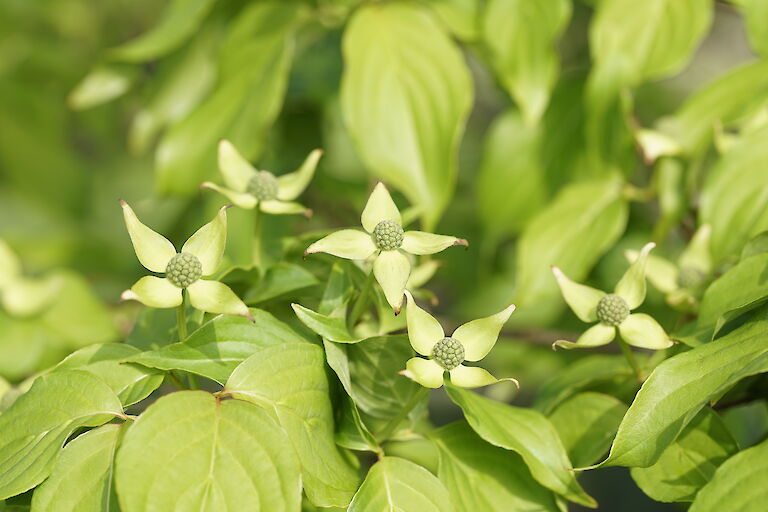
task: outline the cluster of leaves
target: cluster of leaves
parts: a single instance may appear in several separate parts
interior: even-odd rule
[[[567,502],[596,507],[574,472],[624,465],[643,493],[660,502],[692,502],[691,510],[763,510],[768,454],[766,394],[768,363],[768,154],[768,52],[764,1],[735,0],[757,58],[700,87],[676,107],[657,108],[643,100],[650,82],[678,73],[687,65],[713,22],[713,0],[591,1],[438,0],[369,2],[352,0],[230,2],[172,0],[149,31],[106,52],[67,97],[71,108],[82,111],[121,98],[131,117],[127,144],[134,155],[153,153],[155,191],[168,199],[144,199],[148,182],[122,183],[154,224],[181,232],[209,212],[220,212],[183,246],[201,268],[170,279],[145,276],[122,296],[147,304],[121,343],[107,311],[79,274],[58,271],[40,277],[24,274],[13,252],[0,241],[1,365],[0,407],[0,510],[338,510],[363,511],[566,510]],[[369,174],[384,181],[412,206],[399,210],[383,186],[377,186],[362,213],[363,230],[313,231],[293,236],[283,214],[310,214],[295,198],[307,185],[321,154],[312,151],[296,173],[273,176],[248,162],[290,165],[278,156],[293,140],[274,131],[302,131],[278,115],[315,94],[322,113],[326,167],[306,195],[324,224],[353,223],[338,190],[368,193]],[[488,115],[472,98],[492,76],[507,98],[490,125],[478,174],[459,175],[459,148],[471,110]],[[154,273],[171,272],[177,249],[145,225],[124,205],[125,221],[140,262]],[[76,209],[83,180],[66,181],[74,160],[64,157],[60,175],[36,190],[22,171],[12,176],[15,187]],[[436,274],[450,277],[455,316],[484,316],[447,334],[443,326],[415,302],[438,304],[435,292],[424,288]],[[488,354],[507,319],[512,330],[487,363],[536,390],[530,408],[507,404],[513,388],[472,363]],[[443,221],[457,234],[471,230],[475,219],[482,229],[480,250],[430,256],[464,240],[430,233]],[[445,427],[430,413],[428,389],[442,387],[463,416]],[[617,338],[624,356],[552,354],[547,346],[591,349]],[[343,68],[338,89],[314,77],[335,68],[314,47],[336,49]],[[555,49],[568,27],[583,26],[589,22],[582,47]],[[13,157],[35,142],[15,130],[0,140]],[[172,220],[188,204],[205,205],[180,227]],[[21,106],[33,104],[20,86],[2,86]],[[545,337],[546,350],[519,348],[521,338]],[[543,386],[527,367],[551,360]],[[560,63],[587,63],[588,73],[560,73]],[[465,203],[454,193],[461,178],[475,191]],[[219,194],[198,191],[202,183],[238,206],[226,213]],[[66,154],[61,133],[55,131],[52,155]],[[488,385],[496,400],[465,388]],[[110,240],[113,223],[98,236]],[[626,344],[656,351],[634,353]],[[402,230],[418,221],[422,230]]]

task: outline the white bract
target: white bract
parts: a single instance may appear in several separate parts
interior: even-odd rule
[[[617,328],[623,339],[630,345],[655,350],[668,348],[672,343],[663,328],[651,316],[641,313],[630,314],[630,312],[640,306],[645,299],[646,291],[645,271],[649,252],[656,244],[650,243],[642,248],[636,260],[623,275],[612,294],[572,281],[556,266],[552,269],[565,300],[577,316],[584,322],[599,322],[582,334],[575,343],[564,340],[558,340],[553,344],[553,348],[560,347],[568,349],[602,346],[611,342],[616,336]]]
[[[344,229],[333,233],[312,244],[306,249],[305,254],[324,252],[338,257],[355,260],[365,260],[374,256],[373,267],[374,276],[384,292],[388,303],[398,313],[402,306],[403,296],[411,271],[411,265],[405,253],[416,255],[434,254],[454,245],[469,245],[466,240],[451,236],[438,235],[420,231],[403,231],[400,212],[391,197],[387,189],[382,183],[378,183],[371,194],[361,216],[361,224],[365,231],[353,229]]]
[[[450,382],[454,385],[465,388],[481,387],[505,380],[518,384],[517,380],[510,378],[498,379],[483,368],[462,365],[464,361],[476,362],[485,357],[496,343],[500,330],[515,309],[513,304],[494,315],[469,322],[457,328],[449,338],[437,320],[417,305],[410,293],[406,291],[407,302],[406,315],[409,339],[412,346],[417,353],[427,358],[417,357],[411,358],[407,363],[403,375],[428,388],[438,388],[443,385],[445,371],[450,373]]]
[[[183,301],[183,289],[187,290],[192,306],[208,313],[238,315],[254,320],[248,308],[229,287],[217,281],[201,279],[213,274],[221,264],[226,241],[227,226],[226,210],[229,206],[222,207],[214,219],[202,227],[187,240],[179,253],[168,239],[141,223],[130,206],[125,201],[121,201],[125,222],[137,257],[143,266],[153,272],[166,274],[165,278],[150,276],[143,277],[121,295],[122,300],[136,300],[147,306],[158,308],[170,308],[180,306]]]
[[[310,217],[313,211],[294,201],[306,188],[313,176],[322,152],[319,148],[311,152],[300,167],[295,172],[276,177],[268,171],[257,170],[245,159],[229,141],[224,140],[219,143],[218,159],[219,168],[226,186],[222,187],[211,182],[204,182],[201,187],[217,191],[238,207],[246,209],[258,208],[260,211],[271,214],[300,214]]]
[[[35,315],[43,310],[56,296],[62,288],[62,281],[58,275],[51,275],[38,278],[30,278],[23,275],[20,261],[5,241],[0,238],[0,304],[6,312],[15,317],[23,317]]]

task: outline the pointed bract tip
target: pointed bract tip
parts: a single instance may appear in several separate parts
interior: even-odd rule
[[[118,202],[120,206],[124,208],[125,207],[129,206],[127,202],[125,200],[121,199],[119,199]]]
[[[513,383],[515,385],[517,389],[520,389],[520,385],[518,380],[513,378],[502,378],[501,381],[509,381]]]
[[[220,211],[226,211],[228,209],[233,207],[235,205],[231,204],[225,204],[227,205],[223,205],[220,209]]]
[[[460,238],[456,238],[456,239],[453,244],[455,246],[461,246],[468,247],[468,241],[465,239]]]
[[[248,313],[245,315],[244,316],[251,322],[255,324],[255,319],[251,312],[249,310]]]
[[[308,220],[312,218],[313,214],[314,213],[312,209],[307,209],[303,211],[302,214]]]
[[[126,301],[131,300],[134,298],[134,294],[130,289],[126,289],[128,290],[123,291],[120,296],[120,301]]]

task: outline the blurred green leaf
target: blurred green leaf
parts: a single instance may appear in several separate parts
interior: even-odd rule
[[[285,91],[293,50],[293,33],[296,27],[299,5],[293,3],[266,2],[251,5],[241,12],[228,31],[227,37],[220,48],[219,75],[217,85],[200,106],[179,122],[171,126],[160,142],[156,154],[156,186],[159,191],[166,194],[189,195],[196,191],[203,180],[214,175],[216,167],[216,148],[220,140],[229,139],[242,155],[249,159],[257,159],[263,148],[264,136],[279,112]]]
[[[356,472],[339,452],[334,442],[334,425],[323,351],[319,346],[306,343],[285,343],[261,349],[238,366],[227,381],[225,389],[235,397],[252,402],[274,412],[294,447],[303,468],[302,474],[304,489],[311,502],[319,506],[347,506],[359,485]]]
[[[115,416],[122,415],[122,407],[115,393],[99,378],[87,372],[76,370],[64,370],[44,376],[37,380],[29,391],[17,399],[10,408],[0,415],[0,500],[28,491],[49,476],[61,448],[68,437],[77,429],[84,426],[96,426],[106,423]]]
[[[67,101],[70,107],[76,110],[85,110],[106,103],[123,95],[129,90],[136,78],[137,70],[126,66],[112,66],[102,65],[95,68],[87,75],[81,81],[71,92]]]
[[[704,408],[686,427],[675,442],[668,446],[655,464],[647,468],[632,468],[631,473],[633,479],[646,494],[655,500],[664,502],[685,501],[692,501],[699,489],[710,481],[718,466],[729,457],[738,451],[738,446],[720,417],[709,408]]]
[[[765,509],[765,475],[768,470],[768,439],[756,446],[738,453],[723,463],[717,470],[711,481],[701,489],[690,509],[691,512],[721,511],[724,503],[730,508],[744,512],[759,512]]]
[[[438,476],[448,489],[451,500],[458,509],[463,511],[506,512],[511,510],[540,511],[556,511],[560,510],[551,491],[538,484],[531,475],[521,457],[515,453],[488,444],[475,433],[465,421],[450,424],[431,433],[430,438],[435,442],[440,454]]]
[[[546,180],[540,154],[543,132],[541,128],[527,126],[517,112],[509,111],[496,119],[489,130],[485,143],[482,163],[477,181],[477,205],[479,217],[491,236],[497,238],[519,232],[542,207],[548,195]]]
[[[112,477],[114,457],[124,424],[107,424],[82,434],[66,445],[57,459],[49,477],[35,490],[32,500],[32,510],[43,512],[119,512],[117,497],[114,492]]]
[[[256,322],[252,323],[243,317],[221,315],[203,325],[189,336],[185,341],[172,344],[127,358],[125,362],[134,362],[147,366],[164,370],[182,370],[201,375],[223,384],[238,365],[261,348],[284,343],[302,341],[301,335],[266,312],[256,309],[250,309]]]
[[[546,417],[534,410],[516,407],[490,400],[470,391],[447,385],[446,389],[450,398],[462,409],[467,420],[475,432],[491,444],[516,452],[522,457],[536,480],[546,487],[574,502],[594,508],[597,504],[577,482],[565,449],[553,425]]]
[[[720,262],[729,257],[738,255],[749,239],[768,229],[768,175],[765,171],[764,163],[768,158],[768,146],[765,142],[768,135],[768,125],[746,136],[729,150],[711,170],[702,189],[700,201],[700,222],[712,225],[711,247],[714,260]]]
[[[535,125],[539,121],[549,102],[550,93],[559,72],[558,59],[555,49],[557,40],[567,26],[572,9],[570,0],[552,0],[544,2],[532,2],[524,0],[489,0],[485,8],[483,20],[483,39],[489,49],[492,63],[503,86],[519,105],[527,126]]]
[[[402,512],[451,512],[455,510],[448,496],[448,492],[440,481],[427,470],[409,461],[396,457],[383,457],[371,468],[349,507],[347,512],[388,512],[394,510]]]
[[[579,467],[585,467],[595,462],[607,452],[622,419],[627,410],[627,406],[612,396],[593,392],[583,392],[573,396],[559,405],[549,417],[560,437],[574,466]]]
[[[341,91],[342,109],[347,126],[364,162],[376,175],[399,189],[414,206],[420,207],[424,230],[432,231],[452,198],[457,174],[457,149],[472,102],[472,86],[471,77],[460,52],[429,12],[420,6],[403,2],[368,4],[356,10],[345,32],[343,46],[345,65]]]
[[[465,41],[474,41],[479,37],[480,29],[480,15],[481,3],[477,0],[430,0],[429,5],[441,20],[456,37]]]
[[[763,0],[731,0],[731,3],[736,4],[742,11],[745,19],[748,36],[752,46],[758,54],[764,57],[768,56],[768,3]]]
[[[532,313],[546,318],[562,307],[554,305],[559,298],[559,290],[549,267],[557,266],[572,279],[578,281],[583,280],[597,261],[616,241],[625,229],[628,212],[627,202],[621,195],[622,184],[619,180],[611,179],[603,181],[576,183],[564,187],[551,203],[531,220],[521,235],[519,242],[517,266],[517,287],[514,299],[523,313],[525,307]]]
[[[126,433],[116,458],[115,483],[122,511],[170,510],[181,507],[197,510],[226,510],[230,509],[261,510],[266,503],[273,512],[288,512],[298,510],[301,500],[300,467],[287,436],[265,410],[240,400],[220,400],[203,391],[187,391],[167,395],[150,406]]]
[[[193,35],[215,4],[215,0],[172,0],[166,9],[160,22],[149,31],[130,41],[110,50],[107,55],[113,60],[129,62],[139,62],[152,60],[163,56],[177,48]]]
[[[752,374],[768,371],[768,346],[766,342],[768,330],[768,311],[764,308],[753,314],[750,321],[720,338],[668,359],[655,368],[643,385],[622,422],[608,458],[600,465],[613,466],[647,467],[656,463],[666,447],[675,441],[683,429],[706,403],[715,398],[741,379]]]

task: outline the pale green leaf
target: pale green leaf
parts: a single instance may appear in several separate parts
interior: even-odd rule
[[[457,38],[467,41],[472,41],[478,38],[480,31],[480,11],[481,3],[476,0],[430,0],[429,5],[440,19]]]
[[[144,512],[148,510],[193,510],[215,512],[226,510],[250,510],[262,512],[293,512],[299,509],[301,500],[300,467],[287,436],[266,411],[245,401],[237,400],[221,400],[201,391],[186,391],[167,395],[150,406],[126,433],[116,458],[115,483],[122,512]]]
[[[159,144],[156,155],[156,187],[162,193],[191,195],[197,191],[201,182],[213,176],[216,167],[217,147],[221,139],[227,139],[249,160],[257,158],[263,148],[264,136],[276,117],[283,101],[293,49],[293,33],[299,8],[299,4],[276,2],[262,2],[248,6],[240,12],[227,31],[227,37],[221,46],[220,76],[216,87],[192,113],[168,130]]]
[[[559,73],[555,43],[566,27],[571,14],[571,2],[567,0],[551,0],[542,2],[522,0],[491,0],[486,4],[483,22],[483,38],[491,53],[493,65],[502,84],[519,106],[529,126],[537,123],[548,105],[550,93]]]
[[[139,62],[151,60],[161,57],[180,46],[190,37],[194,34],[215,3],[215,0],[173,0],[167,7],[159,23],[147,32],[134,39],[109,51],[109,57],[115,60],[131,62]]]
[[[768,3],[763,0],[732,0],[732,2],[740,7],[743,13],[746,22],[747,32],[752,46],[760,55],[764,57],[768,56]]]
[[[420,207],[425,229],[431,232],[453,195],[457,171],[456,151],[472,101],[471,77],[460,51],[427,9],[415,3],[393,2],[387,3],[365,4],[354,13],[345,31],[343,43],[344,67],[341,91],[342,111],[350,133],[364,162],[378,176],[403,192],[413,205]]]
[[[552,423],[544,416],[535,410],[511,406],[485,398],[471,391],[462,390],[452,386],[446,386],[450,398],[461,407],[468,422],[481,437],[492,444],[518,453],[528,466],[533,476],[539,483],[572,501],[590,507],[596,507],[596,502],[581,487],[577,481],[565,449]]]
[[[123,211],[124,221],[137,257],[142,265],[150,271],[158,273],[164,273],[170,260],[177,254],[176,250],[173,244],[166,238],[145,225],[139,220],[134,211],[127,202],[121,200],[120,205]]]
[[[85,110],[106,103],[123,95],[129,90],[135,80],[136,72],[134,68],[101,65],[92,70],[76,85],[67,98],[68,105],[75,110]]]
[[[552,492],[539,484],[531,475],[525,463],[519,455],[487,443],[480,438],[464,421],[453,423],[434,431],[430,435],[440,453],[438,476],[448,489],[452,501],[459,511],[507,512],[514,510],[531,512],[559,510]]]
[[[266,312],[258,309],[250,309],[255,319],[254,324],[242,317],[232,316],[219,316],[203,325],[189,336],[185,341],[165,346],[155,350],[144,352],[126,360],[162,370],[182,370],[201,375],[223,384],[232,372],[240,363],[263,347],[291,342],[303,341],[301,335]]]
[[[768,488],[765,484],[765,477],[768,472],[768,439],[758,445],[738,453],[723,463],[717,470],[713,478],[698,494],[689,512],[713,512],[723,510],[724,505],[731,509],[741,512],[760,512],[764,510],[768,496]]]
[[[252,402],[273,411],[294,447],[301,463],[304,488],[311,502],[319,506],[347,506],[358,486],[356,472],[338,450],[334,442],[334,424],[323,351],[319,346],[305,343],[289,343],[263,348],[247,359],[234,370],[224,389],[235,397]]]
[[[32,512],[118,512],[119,508],[112,481],[114,457],[124,424],[108,424],[87,432],[68,443],[59,456],[49,477],[35,490],[32,500]]]
[[[557,431],[572,462],[577,467],[584,467],[594,463],[607,452],[620,423],[627,410],[627,406],[616,398],[606,394],[591,392],[583,392],[575,395],[560,404],[552,413],[549,418]]]
[[[717,414],[709,408],[704,408],[682,432],[676,441],[667,447],[654,465],[647,468],[632,468],[631,473],[633,479],[646,494],[655,500],[665,502],[692,501],[699,489],[709,482],[717,469],[726,459],[738,451],[738,446],[726,426]]]
[[[357,343],[364,338],[351,334],[347,327],[345,317],[340,317],[323,315],[298,304],[292,304],[292,307],[299,320],[310,329],[325,339],[338,343]]]
[[[67,438],[77,429],[84,426],[97,426],[107,422],[114,417],[122,415],[122,406],[118,398],[106,383],[90,373],[79,370],[61,370],[37,379],[30,390],[17,399],[10,408],[0,415],[0,500],[25,492],[38,484],[49,475],[60,450]]]
[[[655,368],[643,385],[622,422],[608,458],[601,464],[613,466],[647,467],[656,463],[665,448],[675,440],[683,429],[706,403],[719,395],[744,377],[768,370],[768,311],[763,309],[753,314],[750,321],[721,338],[670,358]]]
[[[443,484],[437,478],[424,468],[406,460],[396,457],[383,457],[371,468],[349,507],[347,512],[451,512],[455,510],[448,496],[448,492]]]

